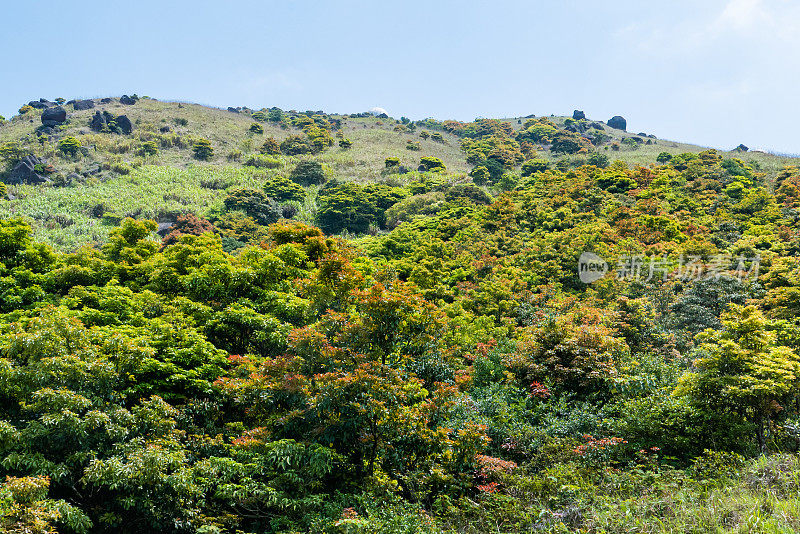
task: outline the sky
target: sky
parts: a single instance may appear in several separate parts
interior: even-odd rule
[[[352,113],[382,106],[394,117],[472,120],[478,117],[571,114],[574,109],[584,110],[589,118],[604,121],[616,114],[626,117],[629,131],[724,149],[739,145],[793,154],[800,153],[800,138],[794,115],[800,94],[800,3],[795,0],[671,0],[667,2],[572,0],[546,1],[520,0],[481,2],[440,0],[388,2],[339,0],[334,2],[296,0],[270,1],[87,1],[67,6],[61,2],[0,0],[0,114],[9,117],[31,99],[118,96],[125,93],[225,107],[242,106]]]

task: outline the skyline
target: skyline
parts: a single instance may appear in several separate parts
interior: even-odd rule
[[[655,7],[626,0],[609,6],[574,0],[555,5],[513,1],[495,3],[442,1],[432,5],[416,1],[384,6],[380,13],[366,2],[239,2],[222,6],[213,2],[173,2],[166,6],[147,0],[122,13],[118,7],[95,1],[78,10],[62,10],[56,2],[36,2],[36,26],[46,36],[60,33],[61,46],[54,52],[52,39],[29,39],[23,24],[8,27],[0,39],[5,50],[17,50],[38,61],[19,61],[19,53],[6,55],[2,67],[8,81],[0,97],[0,113],[8,118],[31,99],[116,96],[135,93],[163,100],[194,102],[218,107],[243,106],[353,113],[380,106],[396,117],[472,120],[478,117],[571,115],[573,109],[583,109],[591,119],[606,121],[615,114],[627,118],[629,131],[652,133],[660,138],[729,150],[740,144],[781,153],[800,153],[800,144],[787,114],[795,105],[794,88],[800,80],[800,7],[785,0],[713,0],[698,6],[683,0]],[[24,20],[28,7],[16,3],[5,8],[9,20]]]

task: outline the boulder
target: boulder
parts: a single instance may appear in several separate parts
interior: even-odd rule
[[[607,121],[607,125],[613,128],[625,131],[627,126],[626,120],[621,116],[615,116]]]
[[[133,105],[136,103],[136,99],[133,98],[127,95],[123,95],[120,99],[120,103],[126,105]]]
[[[73,103],[73,108],[76,110],[84,110],[91,109],[95,107],[93,100],[88,99],[86,100],[78,100]]]
[[[734,151],[739,152],[745,152],[749,151],[749,148],[743,144],[739,144],[734,150]]]
[[[106,125],[106,121],[104,115],[99,112],[101,111],[96,111],[94,115],[90,121],[89,125],[92,130],[98,132],[103,130]]]
[[[56,134],[56,130],[49,126],[44,125],[40,125],[36,130],[36,132],[40,135],[52,136]]]
[[[14,166],[5,182],[12,185],[21,184],[39,184],[49,182],[50,180],[36,172],[36,166],[46,165],[44,161],[33,155],[30,155],[25,157]]]
[[[121,115],[116,117],[115,121],[117,126],[121,131],[122,133],[126,134],[130,134],[133,128],[132,123],[126,115]]]
[[[56,106],[54,102],[42,98],[37,101],[32,101],[27,104],[33,108],[40,109],[44,109]]]
[[[581,120],[586,118],[584,111],[580,110],[574,110],[572,119],[577,120]]]
[[[159,131],[161,132],[159,133],[169,133],[171,130],[170,126],[166,125],[161,127],[160,127]]]
[[[66,121],[66,112],[64,108],[60,106],[55,106],[46,108],[43,113],[41,119],[42,123],[46,126],[55,126],[62,123]]]
[[[111,98],[106,97],[101,99],[100,102],[105,104],[106,103],[110,103],[114,100]]]

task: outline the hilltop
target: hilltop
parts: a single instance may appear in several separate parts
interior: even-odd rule
[[[634,133],[610,127],[604,121],[566,117],[525,117],[475,121],[488,127],[488,131],[465,131],[465,122],[432,120],[413,121],[369,114],[329,115],[321,111],[285,111],[277,109],[216,108],[181,102],[167,102],[132,96],[63,102],[64,120],[45,127],[41,115],[58,103],[34,101],[23,107],[20,114],[0,124],[0,143],[15,150],[6,150],[4,182],[24,153],[35,156],[42,170],[40,183],[16,183],[6,186],[10,200],[0,203],[0,216],[24,216],[32,222],[35,236],[65,250],[87,243],[103,244],[109,229],[126,216],[153,219],[164,225],[173,223],[179,214],[190,213],[206,216],[219,208],[225,192],[244,187],[259,189],[266,177],[287,176],[299,161],[309,159],[322,163],[328,181],[404,185],[419,178],[416,172],[423,157],[436,157],[447,171],[445,180],[451,184],[472,184],[471,172],[488,158],[502,161],[500,172],[519,178],[526,161],[535,160],[549,168],[566,170],[590,163],[605,165],[616,160],[632,165],[655,166],[659,154],[701,153],[707,148],[654,138],[646,133]],[[732,151],[721,155],[739,158],[771,178],[794,159],[757,152]],[[304,201],[296,206],[296,219],[315,224],[317,184],[306,184],[307,192]],[[292,135],[308,139],[309,127],[324,146],[281,150],[279,145]],[[531,121],[543,120],[553,125],[522,140],[521,133]],[[201,139],[209,140],[214,156],[197,159],[192,148]],[[476,180],[478,185],[493,195],[511,183],[500,187],[498,175],[490,182]],[[122,115],[130,131],[105,124]],[[265,140],[274,139],[279,147],[264,156]],[[387,158],[400,160],[395,168],[386,168]],[[551,143],[555,133],[564,137],[555,148]],[[73,148],[61,146],[65,139],[78,143]],[[495,141],[502,137],[511,141],[507,147]],[[105,114],[93,130],[92,121]]]

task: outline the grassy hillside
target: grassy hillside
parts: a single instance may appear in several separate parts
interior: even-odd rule
[[[124,105],[116,98],[104,105],[97,98],[93,109],[75,110],[67,103],[68,119],[50,136],[39,138],[41,110],[33,110],[0,124],[0,143],[16,143],[40,157],[56,170],[51,176],[57,185],[69,181],[65,187],[46,185],[8,185],[12,200],[0,203],[0,217],[23,216],[31,221],[36,237],[66,251],[84,243],[103,244],[109,230],[124,216],[172,221],[181,213],[204,215],[223,199],[225,191],[242,187],[258,187],[258,181],[268,174],[287,174],[299,160],[309,156],[324,164],[329,177],[341,181],[402,183],[405,179],[385,171],[385,158],[398,157],[402,166],[414,171],[423,155],[439,158],[447,168],[451,182],[472,182],[466,174],[475,166],[468,163],[459,137],[441,129],[439,123],[417,125],[412,131],[398,120],[356,116],[329,116],[340,122],[335,129],[352,142],[352,148],[344,149],[334,146],[311,156],[274,155],[275,165],[272,169],[256,169],[244,165],[270,136],[280,142],[303,131],[287,122],[259,121],[264,133],[251,133],[253,111],[244,109],[237,113],[195,104],[139,99],[135,105]],[[605,126],[603,133],[609,137],[590,150],[633,165],[652,166],[659,154],[699,153],[706,148],[664,140],[644,138],[652,144],[636,143],[626,144],[622,141],[638,136]],[[88,126],[96,111],[128,116],[134,127],[130,135],[94,132]],[[794,159],[759,152],[729,153],[771,177]],[[554,166],[561,162],[567,169],[585,164],[588,152],[571,155],[552,153],[547,144],[537,144],[537,156]],[[208,161],[198,161],[192,154],[191,145],[201,137],[210,140],[215,156]],[[59,140],[75,136],[83,148],[77,157],[66,156],[58,150]],[[298,218],[314,224],[316,207],[313,188]],[[526,118],[501,119],[517,132],[523,128]],[[158,154],[143,154],[142,147],[148,141],[156,142]],[[91,210],[100,205],[113,217],[94,217]],[[422,131],[442,135],[441,142],[419,137]],[[563,130],[567,117],[550,117]],[[419,143],[419,151],[406,150],[407,142]],[[510,171],[519,172],[519,161]],[[495,194],[498,190],[490,185],[487,190]]]

